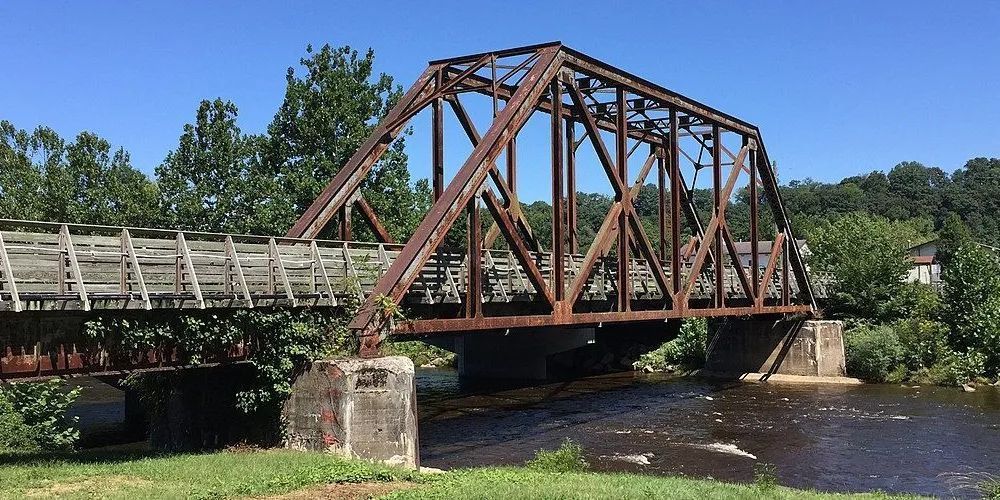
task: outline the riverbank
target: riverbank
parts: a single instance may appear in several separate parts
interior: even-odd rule
[[[839,495],[765,485],[723,483],[719,481],[671,477],[580,472],[566,473],[541,472],[523,467],[482,468],[440,473],[421,473],[356,461],[345,461],[326,454],[277,450],[250,450],[199,454],[159,455],[142,452],[85,452],[64,455],[0,456],[0,498],[50,497],[73,498],[228,498],[285,496],[289,498],[366,498],[373,496],[407,499],[440,498],[632,498],[667,497],[704,498],[917,498],[906,496],[889,497],[874,493]]]

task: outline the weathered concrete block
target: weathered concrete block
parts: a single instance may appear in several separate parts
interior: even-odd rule
[[[415,468],[419,467],[417,415],[413,361],[405,357],[396,356],[372,359],[349,359],[316,361],[294,381],[291,396],[285,405],[283,413],[287,424],[286,446],[297,449],[330,451],[344,456],[378,461]]]
[[[815,320],[796,321],[730,320],[714,324],[716,332],[708,354],[706,370],[719,373],[754,373],[830,377],[845,377],[846,373],[843,337],[843,324],[839,321]]]

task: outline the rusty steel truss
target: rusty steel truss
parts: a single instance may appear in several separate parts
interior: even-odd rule
[[[288,238],[316,238],[335,225],[341,240],[350,240],[351,207],[356,206],[382,242],[390,242],[382,223],[360,195],[362,182],[389,147],[422,109],[431,108],[432,135],[431,176],[434,201],[430,210],[385,273],[381,275],[351,325],[361,336],[362,355],[373,355],[387,333],[417,334],[658,320],[695,316],[737,316],[812,312],[815,301],[805,265],[780,196],[775,174],[757,127],[555,42],[433,61],[287,234]],[[389,310],[401,302],[446,238],[447,232],[463,218],[468,230],[466,255],[483,255],[485,249],[506,244],[536,293],[530,303],[508,308],[484,307],[482,258],[468,259],[464,303],[447,315],[422,316],[389,328]],[[517,198],[517,138],[531,116],[536,113],[549,114],[552,192],[552,245],[542,250]],[[584,143],[589,143],[615,197],[589,248],[580,248],[577,209],[577,158]],[[749,203],[750,263],[741,264],[726,209],[741,179],[745,180]],[[449,183],[445,186],[445,107],[449,107],[473,147]],[[658,223],[652,236],[640,221],[634,202],[651,171],[657,171]],[[610,272],[617,293],[605,303],[584,302],[597,263],[610,260],[617,264]],[[491,121],[481,134],[461,99],[470,94],[487,97],[492,103]],[[660,293],[637,299],[630,289],[636,262],[646,263]],[[696,204],[696,179],[700,171],[711,172],[711,210],[706,223]],[[738,278],[741,294],[729,296],[724,285],[727,262]],[[715,286],[708,299],[692,297],[692,290],[704,276]],[[486,232],[480,230],[481,210],[484,206],[494,221]],[[628,162],[639,152],[646,157],[634,176]],[[774,239],[767,254],[759,252],[758,240],[765,235]],[[774,278],[781,282],[777,298],[764,290]],[[769,210],[774,227],[761,228],[762,210]],[[540,267],[541,254],[548,254],[548,273]],[[579,264],[572,256],[582,254]]]

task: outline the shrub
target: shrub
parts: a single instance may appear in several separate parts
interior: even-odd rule
[[[66,391],[61,380],[50,380],[45,382],[27,383],[13,383],[0,386],[0,434],[0,446],[12,451],[57,450],[65,450],[72,449],[79,438],[79,431],[75,426],[77,418],[67,416],[69,408],[79,395],[81,389],[77,388]]]
[[[946,324],[935,321],[923,319],[911,319],[895,321],[891,326],[897,336],[902,348],[902,361],[908,370],[913,371],[929,368],[949,354],[948,339],[949,330]]]
[[[901,362],[903,358],[903,349],[895,332],[889,327],[882,325],[876,326],[859,326],[846,332],[845,347],[847,371],[853,376],[872,382],[886,382],[890,374]]]
[[[673,370],[676,366],[681,366],[691,369],[702,367],[705,361],[708,337],[707,319],[702,318],[688,318],[683,321],[677,337],[663,344],[657,349],[641,355],[637,361],[632,364],[636,369],[648,366],[661,370]]]
[[[753,472],[754,484],[760,491],[765,492],[773,490],[778,485],[777,473],[777,469],[775,465],[767,462],[758,462],[753,465]]]
[[[967,244],[956,249],[942,275],[945,296],[943,318],[951,327],[950,347],[957,352],[976,352],[984,355],[984,369],[986,373],[997,374],[1000,370],[1000,262],[995,255],[976,244]]]
[[[13,406],[6,398],[0,397],[0,452],[11,451],[38,451],[37,436],[35,430],[26,424],[22,415],[16,411]]]
[[[886,306],[886,316],[890,318],[902,318],[931,320],[939,318],[942,307],[941,295],[930,285],[917,282],[908,282],[903,284],[899,291],[889,302]]]
[[[913,230],[883,217],[859,212],[846,215],[811,232],[810,246],[814,253],[810,261],[817,270],[831,272],[837,279],[831,287],[831,309],[835,316],[854,316],[862,318],[877,319],[885,317],[885,307],[893,298],[898,296],[905,276],[911,265],[907,258],[906,243]]]
[[[984,354],[973,351],[962,353],[949,353],[945,356],[929,370],[928,376],[932,382],[939,385],[958,386],[975,380],[984,374],[986,358]]]
[[[526,463],[527,468],[548,472],[574,472],[583,471],[589,468],[589,464],[584,460],[582,447],[574,442],[570,439],[566,438],[557,450],[538,450],[533,458]]]

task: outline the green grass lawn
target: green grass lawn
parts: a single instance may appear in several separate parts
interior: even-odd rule
[[[568,473],[551,473],[522,468],[483,468],[435,474],[423,474],[355,461],[346,461],[324,454],[273,450],[269,451],[221,452],[205,454],[160,455],[117,453],[87,453],[41,456],[0,456],[0,498],[214,498],[249,497],[280,494],[306,489],[303,498],[322,493],[332,498],[338,495],[338,486],[321,486],[339,483],[392,483],[374,491],[388,494],[388,498],[615,498],[886,498],[881,494],[831,495],[779,487],[763,491],[752,485],[740,485],[683,478],[578,472]],[[393,492],[393,485],[402,486]]]

